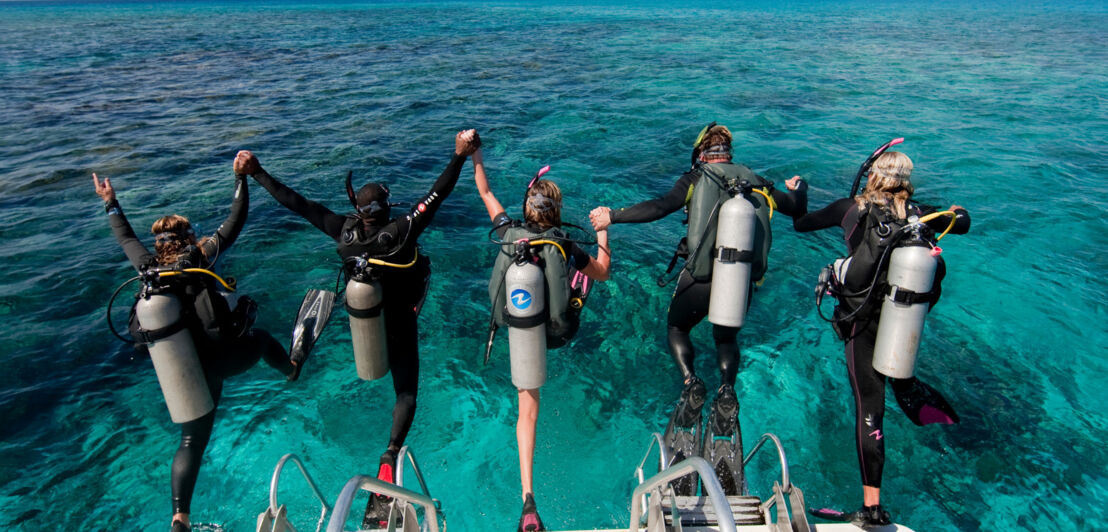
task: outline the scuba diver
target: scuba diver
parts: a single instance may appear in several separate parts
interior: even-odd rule
[[[267,173],[250,151],[240,151],[235,160],[235,171],[253,176],[280,204],[299,215],[338,243],[337,251],[343,260],[343,271],[349,280],[346,291],[346,306],[350,319],[357,374],[364,380],[378,379],[391,371],[396,400],[387,448],[379,459],[378,479],[393,483],[398,454],[412,425],[415,414],[419,371],[418,317],[426,295],[431,274],[430,261],[420,250],[417,239],[426,230],[440,206],[455,187],[466,158],[480,146],[480,137],[471,129],[456,134],[453,157],[431,188],[410,210],[393,218],[390,189],[385,183],[367,183],[355,193],[348,173],[346,186],[348,198],[356,212],[348,215],[337,214],[320,204],[305,198]],[[388,516],[388,498],[373,493],[367,506],[364,528],[377,528]]]
[[[684,386],[665,433],[666,444],[674,450],[672,464],[700,453],[713,465],[727,495],[743,494],[742,453],[738,419],[738,400],[734,389],[739,363],[738,332],[744,322],[753,287],[760,284],[766,271],[771,239],[770,220],[774,209],[793,217],[806,212],[806,185],[798,175],[786,181],[787,194],[774,188],[772,183],[743,165],[732,163],[732,135],[726,127],[713,122],[701,130],[693,146],[691,167],[664,196],[618,210],[598,206],[589,215],[595,229],[602,230],[615,223],[641,223],[654,221],[685,207],[688,215],[688,231],[658,284],[663,287],[679,256],[686,258],[669,306],[667,320],[668,348],[682,375]],[[694,373],[694,348],[690,338],[690,330],[707,316],[712,323],[721,381],[709,418],[709,435],[703,435],[701,413],[707,394],[704,382]],[[694,474],[679,478],[673,485],[677,495],[695,495],[698,477]]]
[[[933,232],[966,234],[971,226],[968,212],[957,204],[938,214],[936,207],[914,204],[911,199],[914,189],[910,179],[914,164],[905,154],[886,150],[904,139],[895,139],[876,150],[858,171],[850,196],[835,201],[827,206],[794,219],[794,228],[800,233],[835,227],[842,228],[848,256],[825,268],[817,288],[817,306],[825,293],[836,295],[838,302],[831,323],[845,344],[845,358],[855,402],[855,435],[865,503],[858,511],[812,510],[813,515],[834,521],[851,521],[862,527],[889,525],[890,515],[880,504],[880,488],[885,457],[883,423],[886,375],[902,410],[917,426],[931,423],[956,424],[959,417],[939,393],[912,375],[924,317],[938,299],[945,270]],[[863,194],[854,197],[862,175],[868,175]]]
[[[486,355],[486,363],[497,326],[508,326],[512,380],[518,391],[519,409],[516,430],[523,504],[518,530],[524,532],[545,530],[534,500],[533,489],[533,461],[541,387],[546,380],[546,348],[564,346],[577,332],[582,308],[591,286],[591,280],[602,281],[608,280],[611,260],[606,230],[597,231],[598,256],[593,258],[568,237],[561,218],[562,194],[556,183],[541,178],[550,168],[545,167],[536,174],[527,187],[523,203],[523,221],[513,221],[490,189],[483,162],[482,152],[478,149],[473,156],[476,186],[492,223],[500,246],[490,279],[489,290],[493,313]]]
[[[296,371],[282,347],[267,331],[252,328],[257,306],[250,298],[231,292],[231,284],[212,271],[221,255],[233,244],[246,221],[249,201],[246,176],[236,175],[231,213],[212,236],[198,240],[188,219],[178,215],[164,216],[153,223],[151,230],[155,237],[154,253],[150,253],[137,237],[123,213],[109,178],[102,181],[93,173],[95,192],[103,200],[113,234],[131,263],[145,284],[132,310],[130,329],[140,351],[148,352],[153,362],[172,420],[181,426],[180,445],[172,461],[171,476],[173,514],[171,522],[171,532],[190,531],[190,507],[204,452],[210,438],[225,379],[241,373],[254,366],[260,358],[286,376]]]

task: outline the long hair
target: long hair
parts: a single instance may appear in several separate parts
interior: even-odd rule
[[[202,253],[204,248],[202,244],[209,239],[206,238],[198,244],[190,223],[186,217],[174,214],[160,218],[152,225],[151,230],[157,237],[155,243],[155,250],[156,260],[159,265],[172,265],[178,262],[187,247],[199,245]]]
[[[561,216],[562,194],[558,186],[550,180],[539,180],[528,190],[525,198],[524,215],[525,221],[535,224],[545,229],[551,227],[558,227],[562,225]]]
[[[914,188],[910,180],[913,164],[910,158],[901,152],[887,151],[878,157],[871,166],[864,192],[855,198],[859,210],[864,210],[868,204],[876,204],[889,209],[899,218],[907,218],[907,202],[914,192]]]

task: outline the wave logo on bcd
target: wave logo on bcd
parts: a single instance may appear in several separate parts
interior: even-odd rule
[[[523,289],[517,289],[512,292],[510,296],[513,306],[521,310],[527,309],[531,304],[533,299],[531,294],[527,291]]]

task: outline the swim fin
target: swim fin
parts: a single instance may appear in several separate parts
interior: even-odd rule
[[[362,529],[387,529],[392,511],[392,498],[381,494],[371,492],[363,517]],[[395,470],[397,463],[397,452],[392,450],[386,450],[382,455],[379,462],[378,479],[388,483],[395,483]],[[402,514],[398,512],[398,519],[402,520]],[[397,530],[403,526],[398,522]]]
[[[309,289],[304,298],[300,307],[293,331],[289,357],[294,367],[293,371],[288,377],[289,382],[297,380],[307,358],[327,324],[332,311],[336,294],[328,290]]]
[[[698,455],[701,446],[702,428],[701,410],[706,398],[706,391],[703,382],[694,376],[692,381],[686,385],[676,406],[663,436],[663,442],[670,449],[671,459],[667,467],[682,461],[689,457]],[[698,474],[692,473],[681,477],[671,483],[677,496],[690,496],[696,494]]]
[[[528,493],[526,496],[519,524],[517,528],[517,532],[538,532],[545,531],[546,529],[537,511],[537,508],[532,494]]]
[[[918,426],[935,423],[946,424],[954,424],[959,422],[959,416],[940,393],[917,378],[913,377],[908,379],[891,379],[891,385],[897,402],[907,417]]]
[[[889,514],[880,504],[872,506],[864,506],[857,511],[847,512],[827,508],[813,509],[809,509],[809,513],[814,516],[825,520],[839,522],[848,522],[864,529],[870,529],[892,525],[891,519]],[[895,529],[895,525],[891,528]]]
[[[726,495],[743,495],[745,491],[745,481],[743,471],[743,450],[738,415],[738,402],[733,387],[724,384],[720,389],[711,409],[708,433],[704,442],[702,455],[712,466]]]
[[[577,270],[571,270],[572,274],[570,278],[571,303],[577,308],[583,307],[590,293],[593,286],[593,280],[582,272]]]

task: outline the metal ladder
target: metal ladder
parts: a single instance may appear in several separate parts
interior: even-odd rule
[[[647,532],[681,532],[684,527],[712,527],[722,532],[735,532],[740,525],[761,525],[779,532],[810,532],[802,491],[790,483],[786,456],[779,439],[773,434],[765,433],[742,462],[744,468],[768,440],[776,447],[782,470],[781,482],[774,482],[773,493],[765,502],[754,496],[726,496],[710,463],[702,457],[695,456],[667,467],[671,451],[664,445],[661,433],[654,433],[645,454],[636,471],[639,482],[632,495],[630,531],[637,532],[644,524]],[[704,496],[676,496],[668,483],[694,471],[700,475]],[[656,446],[659,454],[659,472],[648,479],[644,478],[644,467]]]
[[[364,475],[357,475],[348,480],[338,497],[333,508],[326,500],[299,458],[292,454],[287,454],[281,458],[276,467],[271,480],[269,506],[258,518],[257,532],[298,532],[288,520],[286,506],[278,504],[277,497],[279,479],[286,463],[291,461],[297,466],[321,506],[320,516],[315,528],[315,532],[320,532],[329,514],[331,519],[327,523],[326,532],[342,532],[356,496],[363,489],[393,498],[389,505],[390,511],[386,528],[380,529],[389,532],[440,532],[440,520],[445,531],[445,517],[441,507],[441,502],[431,497],[416,459],[407,445],[398,452],[396,479],[396,484],[387,483],[375,477]],[[412,473],[415,477],[422,493],[417,493],[403,487],[406,462],[410,464]],[[422,521],[416,508],[423,508],[423,517]]]

